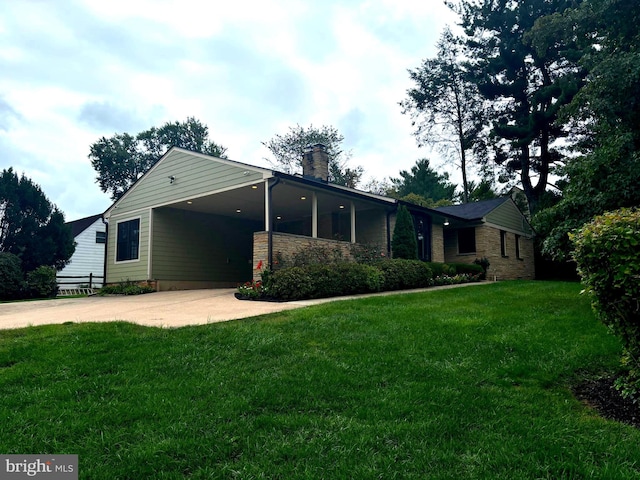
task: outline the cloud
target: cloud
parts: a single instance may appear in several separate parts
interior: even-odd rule
[[[0,131],[8,131],[13,120],[21,120],[21,115],[0,95]]]
[[[133,110],[112,103],[108,101],[98,102],[93,101],[84,104],[81,109],[78,118],[80,122],[100,131],[128,132],[133,134],[150,126]]]

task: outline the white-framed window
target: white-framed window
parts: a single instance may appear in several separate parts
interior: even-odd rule
[[[520,235],[516,235],[515,238],[515,242],[516,258],[518,259],[522,259],[520,245],[521,237]]]
[[[106,232],[96,231],[95,243],[104,244],[106,243]]]
[[[140,231],[140,218],[117,222],[116,251],[116,262],[134,261],[139,259]]]

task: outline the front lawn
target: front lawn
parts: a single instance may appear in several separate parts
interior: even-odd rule
[[[638,478],[640,474],[640,429],[603,419],[572,396],[571,385],[616,368],[621,346],[595,319],[577,284],[546,282],[506,282],[475,287],[336,302],[247,320],[176,329],[157,329],[123,323],[59,325],[0,331],[0,453],[79,454],[81,478],[99,479],[266,478],[384,478],[446,479],[469,478]]]

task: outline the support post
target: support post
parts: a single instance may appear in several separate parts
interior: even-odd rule
[[[317,196],[316,192],[312,192],[312,238],[317,238],[318,234],[318,203]]]
[[[351,243],[356,243],[356,212],[355,205],[353,201],[351,201],[350,204],[350,215],[351,233],[350,237],[351,241]]]

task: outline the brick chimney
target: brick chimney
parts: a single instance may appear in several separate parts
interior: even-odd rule
[[[305,150],[302,161],[303,171],[303,177],[310,178],[326,182],[328,181],[328,161],[329,159],[326,146],[319,143],[318,144],[310,145],[305,148]]]

